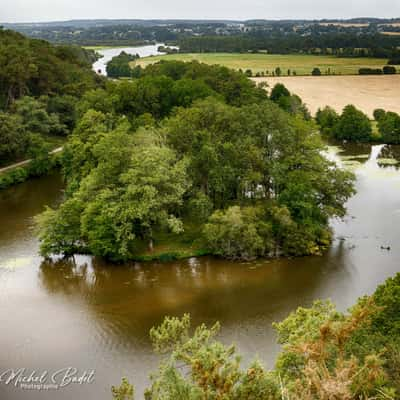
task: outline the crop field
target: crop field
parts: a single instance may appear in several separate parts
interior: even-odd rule
[[[343,75],[351,75],[358,74],[358,70],[363,67],[376,68],[381,68],[387,63],[387,59],[369,58],[340,58],[332,56],[298,55],[279,55],[261,54],[217,53],[183,53],[149,57],[143,58],[131,64],[133,65],[140,65],[143,67],[161,60],[175,60],[186,61],[197,60],[209,64],[220,64],[235,69],[251,69],[253,74],[262,72],[268,76],[272,76],[272,72],[278,67],[280,68],[283,76],[288,75],[288,70],[290,70],[290,74],[296,73],[298,75],[310,75],[314,67],[320,68],[322,74],[326,74],[329,69],[330,74]]]
[[[368,76],[355,76],[285,77],[253,78],[257,82],[266,81],[271,88],[278,82],[282,83],[292,92],[300,96],[307,105],[313,114],[321,107],[328,105],[332,107],[339,112],[348,104],[353,104],[371,117],[375,109],[379,108],[400,113],[400,74],[396,75]]]

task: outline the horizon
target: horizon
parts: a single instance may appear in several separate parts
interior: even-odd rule
[[[259,0],[237,0],[233,2],[226,0],[215,2],[211,0],[204,0],[200,3],[192,1],[172,0],[165,2],[158,0],[150,0],[146,2],[137,2],[130,0],[117,0],[111,4],[104,0],[87,0],[83,2],[76,0],[43,0],[39,2],[32,0],[19,0],[2,6],[2,23],[14,24],[19,23],[44,23],[83,20],[115,19],[122,20],[128,15],[132,17],[127,19],[152,20],[227,20],[231,21],[264,20],[343,20],[357,18],[369,18],[392,19],[393,14],[400,16],[400,3],[396,0],[377,0],[366,2],[362,0],[336,0],[336,2],[321,1],[316,3],[312,0],[270,0],[267,4]],[[359,17],[366,14],[371,17]]]
[[[391,17],[361,16],[330,18],[325,17],[321,18],[247,18],[243,19],[227,18],[100,18],[83,18],[61,19],[37,20],[28,21],[28,20],[8,22],[10,21],[0,21],[0,24],[10,25],[27,24],[48,24],[63,23],[93,21],[105,21],[109,22],[116,21],[126,22],[143,21],[178,21],[186,22],[190,21],[195,22],[245,22],[254,21],[277,22],[294,21],[292,22],[300,21],[313,22],[326,21],[330,22],[339,21],[370,20],[372,19],[379,20],[390,20],[395,21],[400,20],[400,14],[396,17]]]

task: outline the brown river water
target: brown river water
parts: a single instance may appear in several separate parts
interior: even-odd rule
[[[372,292],[379,283],[400,270],[400,249],[397,243],[400,236],[400,170],[389,164],[395,158],[400,159],[400,148],[364,145],[346,147],[338,159],[335,148],[330,148],[329,155],[357,174],[357,194],[348,202],[348,214],[343,221],[332,221],[336,237],[330,250],[324,256],[236,263],[207,257],[168,263],[135,264],[115,266],[84,256],[76,257],[76,264],[71,262],[45,263],[38,255],[38,243],[34,236],[33,219],[46,205],[55,205],[61,199],[63,184],[57,175],[30,181],[0,192],[0,400],[46,399],[63,400],[111,399],[110,386],[119,382],[123,375],[136,385],[138,399],[148,383],[148,374],[156,369],[158,358],[152,354],[147,332],[151,327],[160,323],[165,315],[179,315],[190,312],[194,323],[221,321],[221,339],[227,343],[235,342],[246,362],[255,354],[271,368],[278,351],[271,323],[282,319],[296,307],[309,305],[317,298],[331,298],[342,311],[353,304],[359,296]],[[23,389],[16,378],[8,382],[11,372],[6,370],[25,368],[19,376],[29,376],[34,369],[37,375],[49,371],[44,380],[48,384],[54,371],[62,370],[54,380],[58,383],[68,367],[79,369],[76,376],[94,369],[94,382],[71,383],[62,388],[45,390]],[[383,250],[380,246],[390,246],[391,250]]]

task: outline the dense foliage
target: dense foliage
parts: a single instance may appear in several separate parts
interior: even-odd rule
[[[353,192],[351,175],[338,169],[321,155],[323,145],[313,124],[305,120],[303,108],[292,107],[286,112],[270,101],[265,90],[258,87],[242,74],[225,68],[196,63],[162,62],[140,71],[140,77],[130,82],[109,82],[105,88],[87,92],[78,106],[79,122],[65,148],[63,165],[67,186],[66,199],[57,210],[48,209],[39,219],[43,255],[84,251],[114,260],[134,259],[147,244],[151,252],[159,234],[177,236],[195,230],[198,245],[211,253],[231,258],[249,259],[259,256],[317,254],[330,243],[329,218],[345,214],[344,203]]]
[[[354,105],[347,105],[340,116],[331,108],[329,107],[324,108],[323,110],[319,109],[316,115],[316,119],[321,129],[322,133],[326,134],[338,140],[342,140],[358,142],[367,142],[372,140],[372,125],[367,115],[366,115],[361,111],[357,109]]]
[[[119,55],[114,57],[107,63],[106,68],[107,75],[111,78],[127,77],[131,77],[132,71],[129,63],[139,58],[139,55],[132,55],[125,53],[127,52],[122,51]]]
[[[319,109],[316,114],[316,120],[322,133],[327,136],[338,140],[343,140],[357,142],[364,142],[379,141],[386,144],[400,144],[400,115],[394,112],[387,112],[382,109],[378,109],[374,110],[373,115],[376,125],[376,132],[373,132],[372,123],[366,115],[352,105],[348,105],[343,111],[342,115],[338,115],[335,110],[329,107],[323,109]]]
[[[150,400],[172,399],[177,400],[207,399],[268,400],[326,400],[393,399],[398,398],[400,387],[400,273],[378,287],[373,296],[361,298],[347,313],[339,312],[330,301],[316,301],[311,308],[299,308],[280,323],[274,324],[282,349],[273,370],[267,371],[257,359],[244,369],[241,365],[241,358],[234,346],[227,346],[217,339],[220,327],[218,323],[209,328],[202,324],[191,332],[190,316],[186,315],[181,318],[167,317],[159,327],[150,330],[154,351],[164,357],[157,372],[151,376],[151,385],[145,392],[145,399]],[[133,400],[133,386],[124,378],[121,387],[113,387],[113,398],[120,400]]]
[[[54,46],[44,41],[29,39],[16,32],[0,29],[0,166],[4,165],[17,160],[31,157],[39,140],[53,147],[62,141],[62,137],[67,135],[75,126],[75,105],[84,92],[95,87],[99,84],[99,78],[91,70],[92,55],[83,49],[72,46]]]
[[[179,42],[180,51],[190,53],[221,52],[250,52],[265,51],[271,54],[284,54],[301,53],[335,55],[343,57],[379,57],[388,58],[398,56],[398,48],[400,41],[399,37],[377,34],[366,34],[351,32],[327,32],[322,34],[318,32],[312,32],[306,35],[301,35],[301,29],[297,29],[296,32],[292,32],[284,34],[281,32],[273,32],[266,30],[231,36],[223,35],[188,37],[182,38]]]
[[[384,143],[391,144],[400,144],[400,115],[394,112],[387,112],[377,109],[379,110],[375,110],[374,115],[377,122],[378,128],[381,138]]]

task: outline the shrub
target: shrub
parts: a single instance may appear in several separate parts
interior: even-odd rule
[[[315,76],[321,76],[321,70],[319,68],[315,67],[312,71],[312,75]]]
[[[377,69],[369,68],[360,68],[359,71],[359,75],[381,75],[383,74],[383,70],[378,68]]]
[[[15,184],[24,182],[24,181],[28,179],[29,175],[28,169],[20,167],[12,170],[8,172],[6,172],[0,175],[0,189],[4,189]]]
[[[283,84],[279,83],[278,82],[273,88],[270,95],[270,99],[275,102],[278,102],[281,97],[288,97],[290,96],[290,92],[289,91]]]
[[[383,69],[383,73],[386,74],[396,74],[397,72],[395,67],[391,66],[387,65],[389,66],[384,66]]]
[[[375,121],[379,121],[380,120],[384,117],[386,113],[385,110],[381,109],[375,109],[373,113],[373,118],[374,116]]]

